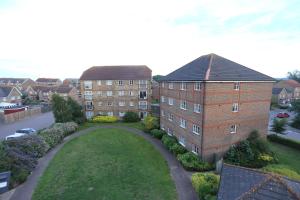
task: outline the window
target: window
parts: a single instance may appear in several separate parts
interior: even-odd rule
[[[173,83],[171,82],[168,84],[169,88],[169,89],[173,89],[174,87]]]
[[[119,117],[124,117],[125,113],[126,112],[119,112]]]
[[[171,105],[175,104],[174,103],[174,99],[173,98],[169,98],[168,100],[168,104]]]
[[[148,106],[147,105],[147,101],[140,101],[138,102],[139,104],[139,109],[146,110]]]
[[[180,108],[184,110],[188,109],[187,108],[187,102],[185,100],[181,100],[180,103]]]
[[[107,106],[112,106],[113,104],[113,102],[107,102]]]
[[[186,120],[185,120],[181,118],[180,119],[180,127],[185,128],[187,127],[187,123]]]
[[[120,101],[119,104],[119,106],[125,106],[125,102],[124,101]]]
[[[161,96],[161,102],[165,102],[165,97],[163,96]]]
[[[180,90],[186,90],[187,88],[187,83],[185,82],[181,82],[180,86]]]
[[[199,147],[194,144],[192,144],[192,152],[197,155],[199,154]]]
[[[171,136],[173,135],[173,131],[169,128],[167,129],[167,133],[170,137]]]
[[[165,124],[161,124],[161,130],[165,130],[164,125]]]
[[[237,129],[237,125],[231,125],[230,128],[230,133],[233,133],[231,134],[236,133]]]
[[[129,91],[129,96],[134,96],[134,91]]]
[[[108,117],[109,116],[113,116],[113,112],[107,112]]]
[[[106,80],[106,85],[112,85],[112,80]]]
[[[97,83],[97,85],[101,85],[101,80],[98,80]]]
[[[102,102],[98,102],[98,106],[102,106]]]
[[[139,88],[147,88],[147,80],[139,80]]]
[[[93,96],[93,92],[91,91],[85,91],[84,94],[85,99],[88,100],[92,100]]]
[[[102,96],[102,91],[97,91],[97,96]]]
[[[93,102],[91,101],[86,101],[85,104],[85,109],[88,110],[93,110],[94,106],[93,107]]]
[[[199,104],[194,104],[194,112],[199,113],[201,112],[201,105]]]
[[[201,83],[199,82],[195,82],[194,85],[194,90],[199,91],[201,90]]]
[[[239,107],[238,103],[234,103],[232,106],[232,112],[238,112],[239,111]]]
[[[134,106],[134,102],[130,101],[129,105],[132,106]]]
[[[86,118],[90,119],[91,118],[94,116],[94,112],[92,111],[87,111],[86,114]]]
[[[112,96],[112,91],[107,91],[107,96]]]
[[[193,125],[193,133],[197,134],[198,136],[200,133],[200,127],[194,124]]]
[[[126,94],[124,93],[126,92],[122,91],[117,92],[119,93],[119,96],[124,96]]]
[[[169,121],[173,121],[174,119],[174,115],[169,113],[168,115],[168,119]]]
[[[239,90],[240,88],[240,83],[239,82],[235,82],[234,85],[234,90]]]
[[[139,91],[139,98],[142,99],[147,99],[147,91]]]
[[[179,144],[180,144],[185,147],[185,138],[183,136],[179,136]]]
[[[119,80],[118,83],[119,86],[122,86],[123,85],[123,81],[121,80]]]
[[[129,83],[129,85],[133,85],[134,84],[134,80],[130,80]]]
[[[84,81],[84,88],[87,89],[92,89],[92,81]]]
[[[165,114],[164,110],[161,110],[161,116],[165,116]]]
[[[165,86],[165,83],[163,81],[162,83],[162,88],[166,87]]]

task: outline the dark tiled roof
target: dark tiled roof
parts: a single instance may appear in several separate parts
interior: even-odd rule
[[[55,91],[56,88],[55,87],[43,86],[33,86],[32,88],[37,92],[48,92],[53,91],[51,92]]]
[[[130,65],[126,66],[98,66],[92,67],[85,71],[83,73],[80,78],[80,80],[150,80],[151,78],[152,71],[147,66],[143,65]]]
[[[297,87],[300,87],[300,83],[296,82],[298,81],[292,80],[282,80],[280,81],[273,86],[276,88],[284,88],[282,87],[286,88],[293,89]]]
[[[13,88],[12,86],[0,86],[0,97],[7,97],[10,93]]]
[[[209,54],[200,57],[169,74],[161,79],[161,81],[276,81],[273,78],[244,66],[234,62],[222,57],[215,54]]]
[[[60,81],[60,79],[54,78],[39,78],[35,81],[38,82],[56,82]]]
[[[273,88],[272,90],[272,94],[276,95],[280,94],[283,89],[284,88]]]
[[[300,200],[300,183],[296,181],[293,181],[284,177],[276,176],[268,173],[264,173],[260,171],[241,167],[224,164],[222,170],[221,175],[221,179],[218,194],[218,200],[232,200],[236,199],[243,200],[249,199],[264,200],[275,199],[296,200]]]
[[[55,89],[54,91],[58,93],[68,93],[74,88],[70,87],[64,86],[60,86],[56,88]]]
[[[21,84],[26,80],[29,78],[0,78],[0,84],[3,83],[7,84],[9,82],[13,84],[20,83]]]

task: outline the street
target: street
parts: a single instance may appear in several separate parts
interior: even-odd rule
[[[54,123],[54,117],[52,112],[46,112],[48,113],[44,113],[32,116],[33,117],[26,118],[22,120],[9,124],[1,124],[0,122],[0,140],[4,139],[7,136],[13,134],[16,130],[24,128],[33,128],[37,130],[48,127],[52,124]]]
[[[283,137],[291,139],[300,141],[300,130],[294,128],[288,125],[286,125],[286,132],[285,130],[284,134],[280,134],[281,137]],[[274,109],[276,110],[271,110],[269,116],[269,128],[268,128],[271,132],[273,121],[273,120],[279,112],[285,112],[289,114],[291,116],[287,119],[289,124],[293,119],[295,117],[295,113],[291,112],[286,111],[288,110],[278,109]]]

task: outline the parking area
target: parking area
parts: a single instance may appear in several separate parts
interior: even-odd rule
[[[33,128],[37,130],[39,130],[48,127],[55,122],[54,117],[52,112],[46,112],[48,113],[44,113],[32,116],[33,117],[22,119],[24,120],[19,121],[9,124],[0,124],[0,140],[2,140],[7,136],[13,134],[16,130],[24,128]]]

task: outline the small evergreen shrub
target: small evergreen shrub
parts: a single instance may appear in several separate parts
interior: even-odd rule
[[[154,130],[150,130],[152,131],[150,132],[152,136],[158,139],[162,139],[162,138],[165,133],[165,131],[157,129],[152,129]]]
[[[123,121],[126,122],[136,122],[140,121],[139,115],[135,112],[126,112],[123,118]]]
[[[78,126],[78,124],[74,122],[68,122],[64,123],[56,123],[52,126],[55,128],[60,128],[62,129],[64,133],[64,137],[65,137],[73,133],[77,130]]]
[[[162,143],[165,145],[168,150],[170,150],[173,145],[176,144],[177,144],[177,139],[175,137],[167,135],[166,133],[165,135],[163,135],[162,139]]]
[[[113,123],[118,121],[118,118],[114,116],[96,116],[90,121],[97,123]]]
[[[170,148],[170,151],[177,156],[179,154],[183,154],[187,152],[187,149],[181,145],[177,143],[173,144]]]
[[[182,165],[186,170],[193,171],[201,171],[199,172],[213,170],[214,168],[212,164],[205,162],[202,161],[198,156],[191,152],[186,152],[188,153],[180,154],[177,157],[177,158]]]
[[[218,190],[220,180],[220,176],[216,175],[213,173],[194,173],[192,176],[192,184],[199,196],[199,199],[207,200],[216,199],[216,197]]]
[[[159,129],[159,122],[158,118],[154,117],[150,115],[148,115],[144,120],[142,123],[144,128],[144,131],[149,133],[151,130],[155,129]]]

